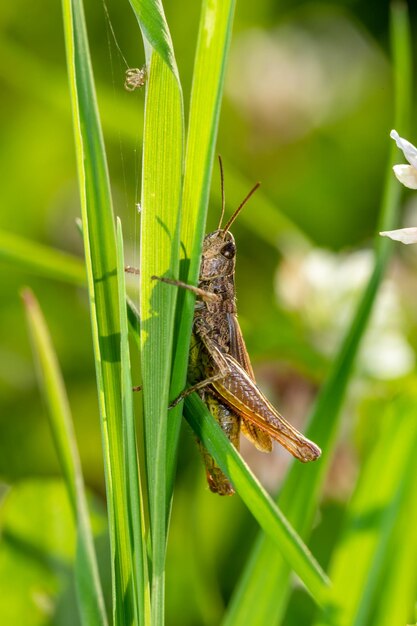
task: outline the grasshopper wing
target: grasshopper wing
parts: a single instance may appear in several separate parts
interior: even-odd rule
[[[235,359],[229,354],[220,355],[227,365],[227,376],[213,383],[213,387],[222,398],[238,415],[269,435],[287,449],[290,453],[301,461],[306,462],[317,459],[321,453],[320,448],[306,438],[281,416],[262,393],[247,373]],[[219,349],[213,346],[214,352]]]
[[[239,450],[239,439],[241,418],[228,405],[220,401],[214,391],[207,387],[198,391],[198,393],[217,422],[233,445]],[[231,483],[199,440],[197,440],[204,462],[206,469],[207,480],[211,491],[223,496],[234,494],[234,489]],[[194,385],[199,381],[204,379],[205,369],[205,364],[204,359],[208,357],[202,351],[202,341],[193,333],[191,337],[189,365],[188,370],[188,378]]]
[[[229,313],[227,316],[230,334],[230,349],[229,353],[241,366],[252,380],[255,384],[255,378],[251,363],[237,318],[235,314]],[[260,450],[267,452],[272,451],[272,443],[270,435],[245,417],[242,415],[241,429],[243,434]]]
[[[230,341],[230,345],[229,352],[234,359],[240,364],[247,373],[251,379],[255,382],[255,378],[253,370],[243,337],[236,314],[228,313],[227,318],[229,327]]]

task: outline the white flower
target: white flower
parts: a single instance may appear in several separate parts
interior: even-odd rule
[[[412,144],[398,135],[397,131],[391,130],[390,137],[394,139],[398,147],[403,153],[409,164],[409,165],[402,164],[393,166],[394,172],[398,180],[407,187],[411,189],[417,189],[417,148]]]
[[[394,165],[393,169],[397,178],[402,184],[411,189],[417,189],[417,148],[405,139],[400,137],[396,130],[391,130],[390,137],[394,139],[398,147],[403,153],[409,164]],[[417,243],[417,227],[412,227],[388,231],[380,232],[380,236],[385,236],[397,241],[400,241],[405,244]]]
[[[411,227],[389,231],[380,232],[379,234],[382,236],[385,236],[397,241],[407,244],[417,243],[417,227]]]
[[[333,356],[349,323],[360,294],[369,278],[374,262],[373,253],[369,250],[360,250],[350,254],[342,253],[337,254],[319,249],[293,250],[279,265],[275,285],[277,295],[281,303],[289,309],[298,313],[316,349],[330,358]],[[360,372],[381,379],[393,379],[407,374],[414,368],[415,360],[413,351],[405,336],[405,319],[402,311],[397,281],[385,279],[379,294],[378,301],[358,361]]]

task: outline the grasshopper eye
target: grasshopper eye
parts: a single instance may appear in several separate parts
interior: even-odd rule
[[[222,247],[220,251],[223,256],[228,259],[230,259],[234,258],[236,252],[236,248],[234,243],[231,241],[229,241]]]

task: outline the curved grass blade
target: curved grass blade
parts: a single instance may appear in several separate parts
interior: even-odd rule
[[[130,623],[134,615],[134,596],[132,592],[131,548],[127,516],[122,420],[120,347],[120,321],[118,299],[116,243],[110,189],[105,152],[94,87],[83,8],[81,0],[62,0],[66,49],[75,136],[76,152],[81,198],[82,222],[97,382],[102,434],[110,534],[113,598],[113,620],[114,626]]]
[[[306,436],[317,443],[322,449],[322,457],[316,464],[305,467],[293,464],[280,493],[278,503],[301,537],[306,537],[310,531],[322,484],[332,456],[340,419],[340,411],[356,358],[390,254],[390,241],[376,237],[376,255],[373,273],[359,303],[351,325],[344,339],[327,382],[322,389],[311,415]],[[246,568],[236,589],[224,620],[224,626],[234,626],[243,622],[248,626],[261,626],[266,623],[280,624],[290,592],[290,570],[269,539],[261,534],[256,541]],[[410,106],[409,94],[411,53],[408,17],[405,5],[394,5],[391,15],[392,31],[392,43],[396,83],[396,111],[394,127],[400,129],[407,136]],[[380,222],[378,230],[390,230],[395,227],[398,219],[400,200],[400,189],[392,174],[392,166],[395,156],[395,146],[391,146],[380,213]]]
[[[170,32],[165,17],[161,0],[129,0],[143,34],[145,41],[148,42],[152,49],[159,54],[178,81],[179,82],[178,72]]]
[[[192,86],[185,164],[181,238],[183,257],[181,264],[180,278],[190,284],[197,284],[210,187],[211,173],[217,133],[224,79],[225,69],[231,34],[235,4],[234,0],[204,0],[202,4]],[[194,295],[181,289],[178,298],[176,336],[176,347],[170,396],[175,399],[185,387],[188,362],[189,346],[194,308]],[[171,498],[176,459],[181,413],[181,406],[171,411],[168,431],[167,486],[168,502]]]
[[[25,289],[22,294],[36,362],[40,384],[48,411],[49,421],[59,462],[60,462],[77,528],[77,544],[75,566],[75,576],[79,609],[83,626],[108,626],[95,552],[81,467],[68,400],[59,366],[49,333],[43,316],[37,301],[30,289]]]
[[[168,410],[173,344],[173,331],[177,290],[152,279],[153,276],[168,276],[175,279],[178,275],[183,161],[184,130],[182,93],[169,32],[160,1],[130,0],[143,34],[147,59],[147,74],[142,169],[140,280],[141,365],[142,369],[146,456],[151,532],[151,602],[152,624],[156,626],[164,624],[164,577],[167,534],[167,505],[165,487],[167,479],[166,458]]]
[[[215,420],[197,395],[194,394],[185,400],[185,416],[198,438],[213,457],[221,468],[231,481],[237,492],[260,525],[283,555],[290,567],[294,569],[309,590],[317,604],[324,605],[328,594],[329,581],[320,567],[305,545],[290,525],[282,513],[251,472],[237,451],[228,440]]]

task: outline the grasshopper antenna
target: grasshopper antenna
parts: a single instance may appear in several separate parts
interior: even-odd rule
[[[225,202],[224,181],[224,175],[223,170],[222,159],[220,155],[218,155],[219,165],[220,169],[221,189],[222,204],[222,208],[221,215],[218,227],[218,231],[219,229],[220,231],[225,211]]]
[[[238,215],[243,207],[247,203],[250,198],[259,187],[261,183],[257,182],[256,184],[247,195],[229,219],[225,226],[223,230],[223,234],[224,234],[228,231]]]

